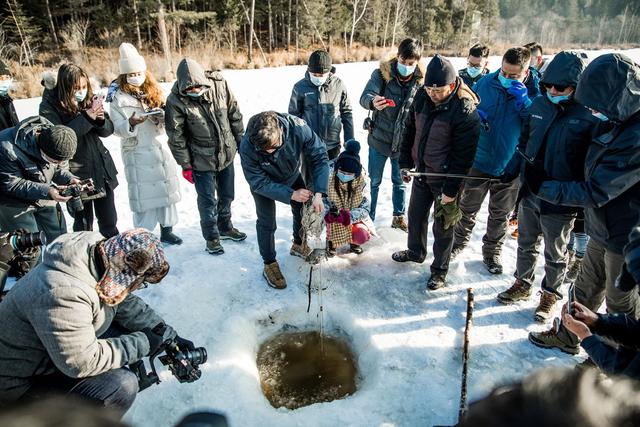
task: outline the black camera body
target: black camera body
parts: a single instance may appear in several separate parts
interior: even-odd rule
[[[82,212],[84,208],[83,203],[90,200],[102,198],[106,196],[106,193],[100,189],[96,189],[92,179],[88,177],[88,179],[83,180],[78,184],[70,185],[60,191],[60,195],[64,197],[71,197],[67,203],[67,207],[70,214],[73,215],[78,212]]]

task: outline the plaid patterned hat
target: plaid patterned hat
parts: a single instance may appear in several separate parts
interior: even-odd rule
[[[158,238],[147,230],[139,228],[124,232],[106,240],[99,245],[99,250],[106,268],[105,274],[96,286],[97,292],[102,301],[109,305],[116,305],[123,301],[131,291],[136,289],[144,282],[157,283],[168,274],[169,266],[163,248]]]

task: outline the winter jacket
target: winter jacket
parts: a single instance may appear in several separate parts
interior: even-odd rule
[[[64,125],[74,130],[77,137],[77,149],[75,154],[69,162],[69,168],[72,173],[82,179],[92,178],[97,189],[101,189],[107,186],[113,190],[118,186],[117,176],[117,170],[109,152],[102,142],[100,138],[105,138],[113,134],[113,124],[105,111],[105,120],[92,120],[84,111],[73,115],[66,113],[60,105],[54,87],[47,85],[39,108],[39,114],[49,120],[55,125]]]
[[[114,128],[114,133],[121,138],[121,149],[123,162],[128,185],[128,192],[130,208],[134,212],[143,212],[172,205],[180,201],[181,196],[178,181],[176,163],[166,146],[167,140],[164,130],[164,118],[160,116],[150,116],[142,123],[131,129],[128,118],[134,113],[139,116],[147,110],[142,101],[125,92],[118,90],[113,95],[110,109]]]
[[[640,211],[628,208],[630,201],[640,199],[640,77],[640,67],[623,55],[607,54],[596,58],[582,74],[575,96],[577,102],[606,114],[613,123],[612,127],[599,125],[598,134],[589,146],[585,162],[585,181],[544,181],[537,196],[554,204],[585,207],[586,232],[591,238],[614,253],[622,254],[630,232],[640,220]],[[601,72],[604,63],[607,73]]]
[[[635,379],[640,379],[640,322],[626,315],[619,314],[613,315],[598,314],[598,320],[592,330],[594,334],[582,341],[581,345],[600,369],[608,375],[625,375]],[[605,337],[620,345],[617,349],[604,341],[601,337]]]
[[[333,204],[339,208],[337,209],[345,209],[349,210],[352,224],[359,222],[361,222],[365,224],[369,230],[376,230],[373,221],[369,218],[370,204],[370,180],[365,170],[362,170],[360,184],[358,188],[353,190],[362,193],[362,200],[357,206],[353,205],[349,206],[343,204],[338,198],[334,199],[328,194],[323,198],[324,210],[323,216],[330,212],[331,204]],[[329,185],[335,185],[335,170],[333,167],[330,171],[331,176],[329,180]]]
[[[534,67],[529,66],[529,74],[523,83],[524,83],[527,88],[529,98],[532,100],[541,94],[541,72]]]
[[[474,92],[458,78],[453,92],[446,101],[438,105],[434,104],[424,90],[419,91],[406,124],[406,134],[401,146],[400,159],[400,167],[408,169],[414,168],[420,172],[466,174],[473,163],[480,130],[480,119],[476,110],[476,105],[480,101]],[[451,197],[456,197],[462,184],[462,179],[449,178],[445,179],[427,177],[428,183],[441,185],[443,193]]]
[[[423,83],[426,68],[423,61],[419,61],[411,79],[403,83],[398,79],[397,61],[395,57],[385,61],[381,61],[379,69],[374,70],[360,98],[360,105],[367,110],[372,110],[373,129],[368,136],[368,144],[378,152],[388,157],[395,158],[399,157],[400,144],[404,137],[404,125],[409,114],[410,108],[418,91]],[[380,111],[376,110],[373,106],[373,98],[378,95],[394,101],[396,105],[395,107],[387,107]]]
[[[0,95],[0,131],[9,128],[16,126],[19,122],[13,102],[13,100],[10,96],[6,95],[4,96]]]
[[[278,117],[283,136],[282,145],[274,152],[270,154],[254,146],[246,135],[242,139],[240,146],[241,163],[245,177],[252,191],[265,197],[289,204],[294,190],[291,187],[300,175],[301,156],[304,156],[306,161],[310,168],[315,192],[327,194],[327,190],[329,174],[328,157],[325,145],[303,120],[288,114],[279,113]]]
[[[139,360],[150,351],[148,339],[141,330],[158,324],[163,320],[139,298],[131,294],[121,303],[115,306],[109,306],[101,302],[95,289],[99,279],[91,253],[91,247],[104,238],[98,232],[77,232],[63,235],[48,245],[44,253],[42,263],[34,268],[16,284],[0,304],[0,405],[19,399],[29,388],[34,377],[50,374],[58,370],[69,377],[78,378],[94,376]],[[116,338],[98,339],[114,322],[127,331],[136,331]]]
[[[489,71],[486,67],[484,68],[480,74],[475,77],[471,77],[468,73],[467,68],[466,68],[458,70],[458,74],[459,76],[468,87],[471,88],[483,77],[490,72]]]
[[[244,133],[242,118],[237,102],[226,81],[219,72],[205,71],[195,60],[183,59],[177,68],[177,79],[172,88],[166,104],[165,124],[170,148],[177,163],[184,169],[192,168],[197,171],[220,171],[232,164],[240,141]],[[194,86],[203,86],[208,89],[198,98],[190,98],[184,90]]]
[[[529,109],[529,116],[523,123],[518,149],[507,169],[518,169],[521,173],[522,182],[527,186],[532,181],[539,181],[541,176],[548,180],[567,181],[584,181],[584,163],[588,147],[599,121],[588,110],[573,99],[557,104],[552,103],[546,95],[535,98]],[[576,87],[586,64],[577,53],[563,52],[555,56],[544,77],[546,83]],[[541,200],[541,213],[577,213],[580,208],[556,205]]]
[[[74,176],[66,169],[66,165],[58,165],[48,162],[42,158],[36,139],[36,133],[42,129],[53,126],[46,118],[35,116],[24,120],[17,126],[0,132],[0,206],[24,207],[25,211],[31,206],[52,206],[57,203],[50,199],[48,192],[52,182],[61,185],[67,185]]]
[[[294,85],[288,109],[289,113],[305,120],[309,126],[321,139],[325,143],[328,151],[340,146],[340,132],[344,127],[344,142],[354,138],[354,132],[352,110],[345,85],[336,75],[333,67],[327,81],[319,87],[312,83],[306,71],[305,77]]]
[[[519,112],[515,105],[515,100],[500,83],[498,78],[499,70],[488,74],[477,82],[473,89],[480,98],[478,109],[482,110],[487,116],[486,122],[481,128],[480,135],[473,167],[487,174],[498,177],[503,174],[505,168],[515,152],[523,121],[528,117],[528,108],[522,108]]]

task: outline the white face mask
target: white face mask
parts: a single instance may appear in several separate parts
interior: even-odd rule
[[[142,86],[146,80],[146,76],[143,74],[144,75],[134,76],[127,76],[127,83],[128,83],[133,86],[138,87]]]
[[[0,95],[5,96],[7,95],[12,84],[12,79],[7,79],[9,80],[0,80]]]
[[[310,75],[310,79],[313,84],[317,86],[321,86],[327,81],[329,74],[327,73],[321,77],[313,76],[315,75]]]

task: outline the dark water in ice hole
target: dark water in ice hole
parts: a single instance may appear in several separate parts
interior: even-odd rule
[[[351,351],[345,342],[331,336],[323,335],[316,331],[306,332],[284,332],[274,336],[261,345],[257,357],[257,361],[262,391],[272,405],[277,408],[283,406],[289,409],[295,409],[315,403],[332,401],[354,393],[356,389],[357,368]]]

